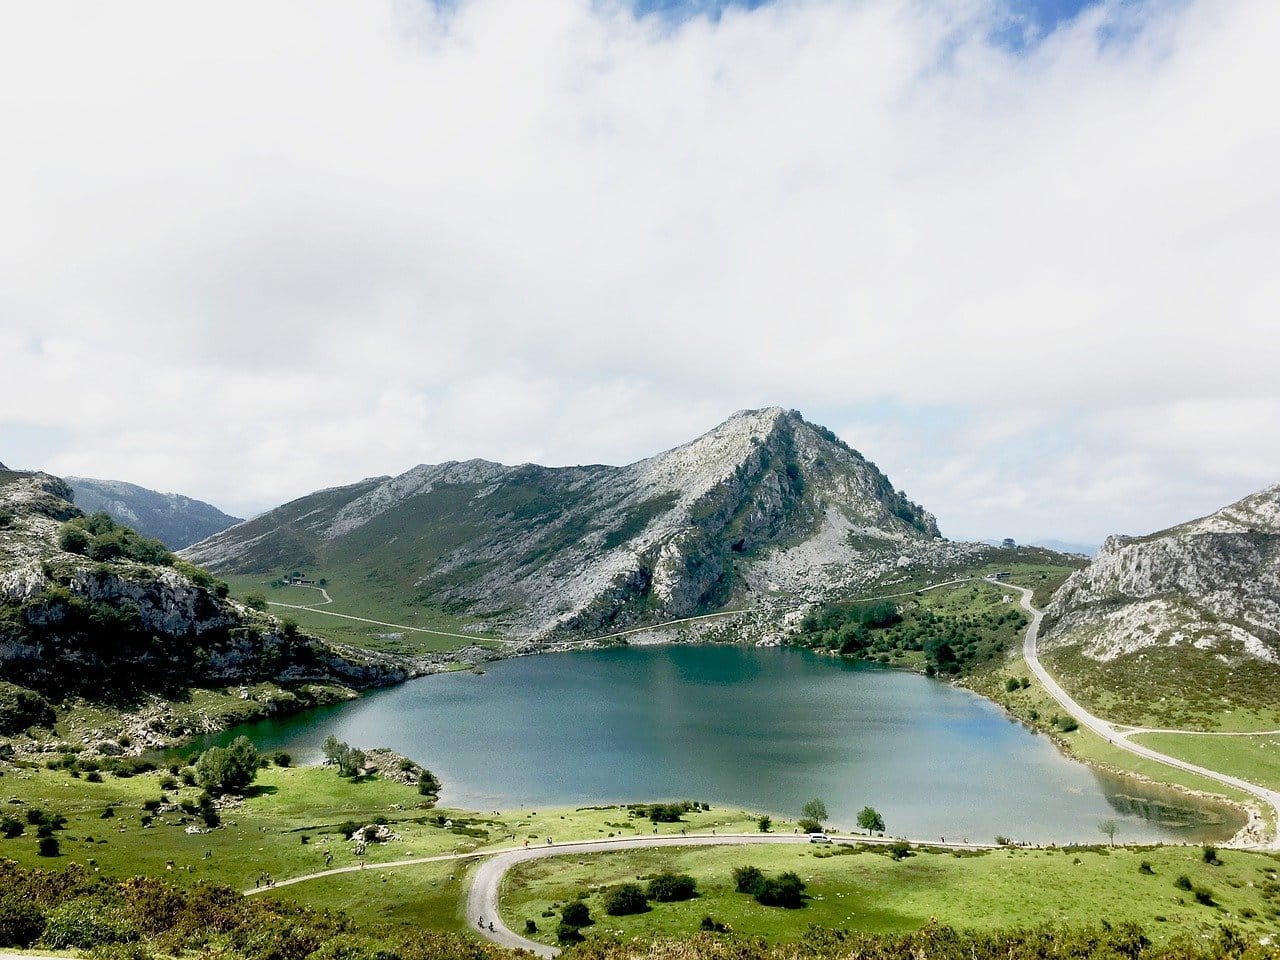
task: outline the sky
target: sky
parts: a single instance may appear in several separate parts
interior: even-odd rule
[[[0,462],[183,492],[244,516],[319,488],[454,458],[554,464],[629,462],[696,437],[738,409],[781,404],[835,430],[937,516],[946,536],[1097,541],[1109,533],[1144,533],[1215,509],[1280,479],[1280,128],[1273,96],[1280,87],[1280,4],[1268,0],[776,0],[772,2],[548,0],[403,0],[89,4],[51,1],[0,7]]]

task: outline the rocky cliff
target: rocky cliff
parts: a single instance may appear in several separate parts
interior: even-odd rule
[[[64,481],[46,474],[0,473],[0,510],[9,519],[0,529],[0,679],[42,692],[51,699],[131,697],[151,690],[168,693],[194,686],[269,681],[284,684],[327,682],[362,688],[405,680],[409,666],[395,658],[344,649],[298,632],[294,627],[226,599],[226,588],[202,570],[163,554],[156,562],[140,562],[103,550],[97,560],[65,549],[66,522],[83,515],[69,500],[73,493]]]
[[[368,578],[402,577],[405,590],[448,611],[463,613],[511,636],[543,637],[588,633],[705,612],[743,594],[812,588],[843,575],[870,554],[895,558],[909,545],[939,537],[935,519],[900,493],[875,466],[825,428],[809,423],[794,411],[772,408],[740,412],[693,442],[626,466],[507,466],[480,460],[419,466],[397,477],[381,477],[313,494],[191,546],[182,556],[221,572],[268,574],[298,567],[342,576],[348,585]]]
[[[1271,687],[1280,681],[1280,488],[1277,484],[1206,517],[1143,537],[1109,537],[1090,565],[1072,575],[1053,598],[1047,610],[1041,644],[1071,672],[1089,675],[1090,684],[1134,691],[1140,679],[1146,687],[1145,699],[1184,700],[1192,693],[1228,704],[1277,699]]]
[[[103,511],[117,521],[147,536],[157,538],[172,550],[181,549],[241,522],[240,518],[233,517],[205,502],[173,493],[162,493],[129,483],[69,476],[65,478],[73,491],[75,504],[87,513]]]

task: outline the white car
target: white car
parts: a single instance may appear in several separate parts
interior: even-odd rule
[[[829,836],[822,832],[816,832],[809,835],[809,843],[825,844],[829,844],[833,842]]]

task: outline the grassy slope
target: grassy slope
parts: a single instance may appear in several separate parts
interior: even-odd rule
[[[275,895],[351,908],[350,890],[365,889],[378,864],[405,858],[460,853],[545,839],[581,839],[652,830],[648,821],[633,821],[619,808],[520,810],[485,815],[441,808],[422,809],[416,788],[377,778],[350,784],[326,768],[263,768],[251,796],[240,806],[223,812],[224,826],[204,835],[187,835],[184,828],[195,821],[178,812],[159,814],[151,827],[142,828],[143,802],[160,796],[162,771],[123,779],[108,775],[96,785],[62,771],[6,767],[0,782],[0,813],[20,816],[33,805],[67,817],[67,826],[57,834],[63,852],[59,858],[40,858],[33,826],[21,837],[0,840],[0,855],[30,866],[53,867],[93,859],[104,873],[120,876],[140,874],[166,876],[181,884],[211,880],[247,890],[264,871],[279,880],[325,869],[324,852],[333,851],[333,867],[358,865],[359,859],[335,828],[349,820],[362,824],[384,815],[403,839],[368,847],[366,872],[280,889]],[[467,867],[462,864],[412,867],[374,902],[356,904],[355,914],[371,921],[387,910],[397,918],[445,929],[460,929],[460,910],[440,890],[430,891],[431,880],[461,874]],[[755,815],[739,811],[715,809],[686,816],[686,823],[661,825],[661,833],[715,827],[727,831],[754,829]],[[195,798],[197,788],[169,792],[173,799]],[[455,821],[452,829],[435,824],[437,814]],[[115,817],[102,819],[106,806],[114,807]]]
[[[1239,736],[1200,736],[1192,734],[1174,734],[1154,733],[1135,735],[1132,739],[1149,747],[1196,764],[1237,776],[1273,789],[1280,789],[1280,736],[1273,735]]]
[[[1077,646],[1053,648],[1043,658],[1046,666],[1065,679],[1074,696],[1100,716],[1125,724],[1195,730],[1258,730],[1280,728],[1280,672],[1272,665],[1250,657],[1228,666],[1217,660],[1215,652],[1184,647],[1153,647],[1103,663],[1083,655]]]
[[[400,592],[400,587],[370,581],[357,585],[349,572],[326,568],[309,567],[303,572],[315,579],[325,578],[333,603],[322,605],[323,598],[318,591],[305,587],[271,587],[271,581],[288,571],[281,569],[267,575],[231,575],[226,578],[234,597],[242,600],[249,594],[263,595],[270,601],[302,606],[410,627],[468,635],[469,618],[450,615],[435,608],[414,602],[412,593]],[[307,631],[326,638],[370,649],[409,655],[458,649],[472,642],[442,635],[394,629],[304,610],[269,607],[272,614],[294,620]],[[485,640],[485,634],[477,633],[474,642],[488,646],[497,646]]]
[[[1221,853],[1222,866],[1207,866],[1196,848],[1034,851],[1004,850],[976,856],[924,852],[896,863],[881,851],[830,855],[813,847],[772,847],[631,851],[598,855],[582,861],[560,862],[539,861],[520,865],[507,877],[503,915],[510,927],[523,931],[526,918],[533,918],[542,931],[538,938],[551,943],[558,918],[543,918],[542,913],[584,892],[597,925],[585,933],[616,933],[622,937],[691,934],[706,914],[730,925],[735,931],[776,940],[798,940],[810,924],[878,932],[907,931],[924,925],[932,919],[959,927],[989,929],[1043,923],[1089,924],[1104,918],[1111,922],[1138,921],[1154,939],[1216,930],[1223,921],[1257,934],[1273,930],[1280,915],[1280,884],[1276,880],[1277,859],[1268,855],[1231,851]],[[696,878],[701,896],[685,903],[655,904],[650,912],[632,917],[609,917],[604,911],[599,891],[622,881],[638,882],[662,868],[688,873]],[[797,910],[764,907],[732,888],[731,868],[751,864],[771,873],[792,869],[808,883],[809,905]],[[1180,873],[1211,892],[1221,907],[1202,906],[1172,882]],[[1143,859],[1152,865],[1154,876],[1138,872]]]

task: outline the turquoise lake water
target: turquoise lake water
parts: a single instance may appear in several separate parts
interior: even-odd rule
[[[479,810],[667,799],[703,800],[796,816],[807,798],[822,797],[836,826],[852,827],[857,811],[869,803],[881,812],[892,835],[990,841],[997,835],[1038,842],[1102,842],[1099,820],[1118,819],[1117,842],[1220,841],[1234,834],[1244,819],[1231,807],[1189,801],[1172,790],[1100,772],[1063,756],[1046,737],[1031,733],[983,698],[920,675],[819,656],[798,649],[677,645],[531,656],[490,663],[483,674],[455,673],[426,677],[341,705],[239,728],[264,749],[287,749],[299,761],[315,760],[328,733],[363,747],[388,746],[424,764],[444,780],[443,804]]]

